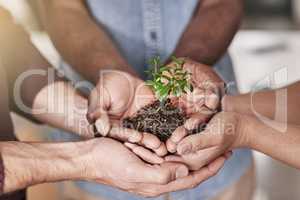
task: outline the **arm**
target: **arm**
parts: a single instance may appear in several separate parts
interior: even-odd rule
[[[272,157],[273,158],[283,162],[295,168],[300,169],[300,160],[298,155],[300,154],[300,126],[290,124],[286,124],[278,123],[272,125],[284,127],[286,126],[286,130],[280,131],[282,130],[277,129],[266,124],[256,118],[252,117],[245,117],[243,122],[245,127],[247,126],[243,132],[239,134],[243,135],[247,138],[246,147],[256,150]]]
[[[299,157],[300,149],[300,126],[299,126],[277,122],[271,124],[266,124],[262,121],[254,117],[231,112],[221,112],[214,116],[212,120],[208,124],[205,130],[201,134],[191,135],[185,138],[178,144],[177,149],[178,153],[182,156],[180,159],[188,158],[196,154],[191,154],[193,151],[198,153],[195,155],[208,154],[213,157],[220,155],[225,152],[233,150],[237,148],[248,148],[256,150],[296,168],[300,169],[300,161]],[[193,165],[199,165],[199,162],[194,160]]]
[[[2,157],[4,168],[4,173],[0,168],[1,180],[4,184],[1,192],[7,193],[33,185],[41,183],[68,180],[78,180],[93,181],[102,184],[106,184],[129,192],[147,197],[152,197],[173,191],[181,190],[194,187],[210,177],[216,174],[225,161],[225,157],[220,157],[214,162],[198,171],[188,175],[188,170],[183,164],[177,163],[166,163],[159,165],[153,166],[143,162],[130,151],[121,144],[111,139],[103,138],[74,143],[55,143],[57,144],[34,143],[4,142],[0,143],[0,150]]]
[[[284,110],[286,109],[287,119],[287,123],[291,124],[300,125],[300,110],[299,106],[300,98],[299,94],[300,90],[300,81],[293,84],[283,88],[274,90],[262,91],[241,95],[235,96],[225,96],[222,101],[224,111],[233,112],[237,112],[243,114],[255,116],[257,112],[258,113],[263,116],[276,121],[280,122],[284,122],[285,114]]]
[[[83,0],[64,1],[58,0],[49,0],[47,1],[40,1],[40,12],[44,26],[49,34],[56,47],[64,59],[69,63],[81,74],[86,78],[95,84],[98,82],[100,69],[107,69],[121,70],[135,75],[135,73],[122,56],[115,46],[112,41],[100,25],[95,22],[89,14],[87,9]]]
[[[31,43],[28,34],[19,26],[15,24],[6,12],[6,20],[0,21],[0,25],[7,28],[0,30],[0,42],[2,45],[0,49],[0,56],[3,67],[7,74],[7,85],[12,104],[12,110],[16,111],[27,117],[32,117],[32,115],[38,120],[48,124],[77,134],[86,138],[94,137],[94,131],[89,128],[89,123],[86,116],[88,107],[88,101],[75,91],[73,87],[57,75],[49,63],[45,60]],[[147,144],[148,148],[165,151],[164,145],[160,145],[160,141],[155,137],[142,137],[141,133],[132,131],[121,127],[112,129],[109,136],[116,139],[128,142]],[[109,83],[109,92],[116,94],[120,98],[125,98],[118,92],[121,84],[122,91],[125,95],[129,95],[132,91],[129,84],[129,87],[123,86],[129,83],[127,78],[132,75],[128,75],[124,77],[121,76],[121,83],[111,76],[107,78]],[[129,108],[126,108],[128,101],[123,105],[119,99],[113,99],[117,104],[113,103],[113,113],[120,109],[124,112]],[[22,75],[37,71],[42,71],[43,75],[31,75],[27,77],[20,83],[18,81]],[[94,101],[97,103],[100,98],[105,96],[105,92],[95,96]],[[20,91],[15,90],[16,86],[20,86]],[[15,99],[20,94],[20,102]],[[103,125],[108,128],[107,120]],[[16,43],[10,43],[13,39]],[[134,81],[138,79],[132,76]],[[5,12],[0,10],[0,14]],[[123,73],[116,72],[117,75]],[[24,105],[28,108],[24,110]],[[124,107],[120,108],[121,103]]]
[[[72,143],[50,144],[35,143],[3,142],[0,145],[0,149],[4,167],[4,178],[3,193],[9,193],[33,185],[41,183],[67,180],[74,180],[79,178],[84,174],[84,170],[81,166],[80,161],[87,152],[88,147],[82,143]]]
[[[188,57],[198,62],[210,65],[212,65],[216,63],[226,51],[230,43],[239,27],[243,13],[243,1],[239,0],[205,0],[201,1],[193,19],[191,21],[183,35],[174,53],[178,57]]]
[[[14,23],[8,12],[0,8],[0,26],[3,27],[0,32],[0,41],[1,45],[0,52],[1,70],[7,73],[6,79],[3,73],[0,78],[7,80],[7,85],[10,101],[10,106],[12,110],[29,118],[33,114],[36,119],[45,123],[59,127],[86,137],[91,137],[94,135],[87,130],[88,124],[86,117],[87,107],[87,100],[81,96],[65,81],[56,74],[54,68],[49,64],[32,44],[29,36],[22,28]],[[20,83],[19,81],[23,74],[29,74]],[[33,74],[37,72],[41,72],[44,74]],[[16,98],[20,95],[20,99]],[[43,112],[39,111],[43,108]],[[20,90],[18,92],[18,86]]]

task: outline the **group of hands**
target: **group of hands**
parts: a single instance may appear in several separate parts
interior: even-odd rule
[[[93,145],[93,151],[98,153],[90,153],[90,163],[96,162],[95,170],[89,169],[89,173],[93,173],[95,181],[105,184],[139,195],[150,197],[158,196],[170,192],[193,188],[213,176],[221,169],[225,162],[232,154],[232,150],[242,146],[244,139],[239,136],[239,119],[235,114],[222,111],[221,100],[224,93],[224,84],[220,77],[213,71],[212,67],[199,63],[189,59],[185,59],[183,68],[191,73],[191,83],[194,90],[179,97],[170,97],[175,105],[183,109],[188,118],[183,126],[177,128],[165,143],[160,141],[155,135],[148,133],[143,133],[122,127],[122,120],[127,117],[131,117],[136,114],[139,109],[154,102],[156,98],[151,88],[146,85],[144,81],[135,76],[125,72],[111,70],[102,72],[98,83],[95,88],[91,91],[87,117],[90,124],[90,130],[101,137],[94,140]],[[204,130],[196,134],[187,134],[192,130],[206,123]],[[172,67],[172,62],[167,66]]]

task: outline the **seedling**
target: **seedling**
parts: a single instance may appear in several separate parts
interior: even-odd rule
[[[151,87],[155,93],[156,96],[160,102],[163,102],[170,96],[180,97],[182,94],[187,93],[192,91],[192,86],[190,83],[191,74],[183,69],[184,61],[185,60],[177,58],[172,56],[172,66],[167,66],[162,64],[159,57],[155,57],[149,62],[151,69],[147,72],[153,79],[146,81],[147,85]]]
[[[158,100],[153,103],[142,108],[137,112],[135,116],[129,118],[123,119],[123,126],[127,128],[131,128],[143,132],[151,133],[159,137],[161,141],[166,141],[172,134],[176,128],[183,125],[187,118],[184,111],[179,108],[175,105],[173,105],[169,97],[181,97],[185,93],[192,92],[192,86],[190,82],[191,77],[190,73],[183,69],[184,61],[185,60],[172,57],[172,64],[168,66],[167,65],[163,65],[159,57],[154,57],[150,62],[150,69],[148,73],[152,78],[145,83],[152,88]]]

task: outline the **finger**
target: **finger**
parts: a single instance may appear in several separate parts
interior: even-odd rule
[[[156,149],[153,150],[157,155],[162,157],[163,156],[167,155],[168,153],[168,151],[166,145],[163,143],[161,143],[160,147]]]
[[[194,104],[196,104],[201,107],[205,102],[205,90],[201,88],[195,87],[197,88],[194,88],[193,92],[189,94],[187,94],[187,100],[190,102]]]
[[[138,188],[134,190],[137,193],[142,194],[147,197],[155,197],[165,193],[173,192],[183,190],[189,189],[193,188],[197,186],[208,179],[217,174],[224,164],[226,160],[226,158],[222,156],[218,158],[209,165],[206,167],[204,167],[197,171],[191,172],[190,175],[175,180],[167,184],[162,185],[144,184],[139,184]]]
[[[134,115],[137,111],[146,106],[151,104],[156,101],[156,99],[154,94],[152,90],[145,82],[139,81],[139,83],[137,83],[137,88],[136,86],[135,94],[139,94],[135,96],[133,104],[134,105],[134,109],[130,109],[132,110],[128,113],[128,116],[130,116]]]
[[[137,144],[128,143],[124,143],[124,145],[130,149],[138,156],[145,161],[152,164],[160,164],[164,162],[164,159],[158,156],[154,153],[153,153],[149,150],[144,148],[144,147],[136,145]]]
[[[165,161],[170,162],[182,162],[183,164],[184,160],[181,156],[171,155],[170,155],[165,157]]]
[[[153,150],[157,149],[161,146],[161,142],[155,135],[147,133],[142,133],[142,137],[143,135],[141,142],[140,140],[140,144],[148,148]]]
[[[98,119],[96,120],[95,125],[96,129],[98,133],[105,137],[106,136],[108,135],[111,128],[111,124],[110,123],[109,118],[106,112],[102,112],[102,113]]]
[[[210,109],[211,110],[217,110],[217,107],[218,109],[220,103],[220,99],[218,95],[218,94],[215,93],[209,90],[209,91],[206,92],[205,99],[205,103],[206,107]]]
[[[175,153],[177,150],[177,144],[176,144],[169,139],[166,141],[166,147],[168,152],[173,153]]]
[[[160,165],[145,165],[141,166],[141,165],[137,166],[137,171],[140,171],[141,176],[139,182],[143,183],[154,184],[158,184],[163,185],[173,181],[179,178],[182,178],[188,176],[189,171],[187,167],[183,164],[179,163],[175,163],[165,162]]]
[[[124,128],[119,126],[116,124],[114,124],[109,133],[107,136],[124,142],[137,143],[138,143],[142,140],[143,136],[142,133],[139,132],[135,130],[131,129]]]
[[[218,158],[214,161],[210,163],[207,167],[207,168],[210,173],[210,175],[216,175],[218,172],[222,167],[225,163],[226,159],[226,157],[222,156]]]
[[[92,90],[88,99],[88,110],[87,117],[90,123],[92,123],[96,121],[96,119],[100,117],[102,111],[107,111],[107,110],[109,107],[111,99],[110,98],[109,92],[102,86],[100,86]]]
[[[97,113],[93,113],[97,110],[96,107],[97,109],[97,104],[99,100],[99,95],[96,89],[94,89],[90,94],[90,95],[88,99],[88,107],[87,118],[90,124],[94,123],[96,119],[94,115]]]
[[[171,136],[167,141],[166,146],[167,144],[167,148],[170,153],[175,153],[176,151],[177,145],[184,137],[188,135],[188,133],[184,126],[180,126],[182,127],[179,127],[173,132]]]
[[[185,129],[189,130],[193,130],[198,128],[200,124],[206,124],[211,117],[211,111],[203,110],[202,111],[198,113],[194,113],[188,120],[187,119],[184,125]]]
[[[172,155],[165,157],[165,160],[171,162],[178,162],[183,163],[188,166],[190,170],[194,171],[198,170],[209,163],[214,160],[222,154],[218,148],[216,147],[213,147],[209,148],[186,155],[180,156],[176,155]]]
[[[203,131],[203,132],[199,134],[191,135],[185,138],[179,143],[177,147],[177,151],[179,155],[184,155],[201,150],[202,149],[209,148],[215,146],[216,146],[221,143],[222,137],[218,134],[212,134],[207,132],[209,131]]]
[[[192,93],[186,95],[185,94],[183,99],[182,97],[182,102],[180,102],[181,107],[184,107],[187,114],[198,112],[199,112],[205,103],[205,91],[201,89],[197,88],[195,88]]]
[[[166,185],[160,186],[160,191],[161,193],[165,193],[172,192],[180,190],[189,189],[193,188],[197,186],[204,181],[213,176],[219,171],[224,164],[226,160],[226,158],[222,156],[218,158],[206,167],[204,167],[197,171],[191,172],[189,176],[179,179],[176,180]]]

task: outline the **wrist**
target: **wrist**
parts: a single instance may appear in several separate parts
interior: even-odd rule
[[[87,138],[93,138],[93,132],[90,130],[88,121],[86,115],[88,107],[88,101],[83,97],[68,83],[64,81],[57,81],[51,84],[50,84],[45,87],[37,94],[33,103],[32,114],[38,120],[54,127],[63,129],[70,132],[74,133],[82,137]],[[49,93],[51,95],[49,98]]]
[[[235,96],[233,96],[225,94],[222,98],[221,103],[221,107],[222,111],[229,112],[235,112],[235,104],[237,103],[236,100]]]
[[[85,66],[90,66],[91,69],[96,69],[95,73],[91,73],[91,77],[88,77],[91,82],[95,84],[97,84],[99,80],[101,75],[100,72],[102,70],[117,70],[121,71],[126,72],[132,75],[137,76],[137,74],[134,70],[125,59],[123,59],[120,55],[112,56],[105,55],[102,53],[97,53],[99,52],[92,54],[87,58],[87,61],[85,62],[90,64]]]
[[[252,148],[253,132],[254,134],[253,129],[255,129],[255,119],[252,117],[246,115],[238,114],[239,119],[237,131],[239,136],[238,139],[238,146],[237,144],[236,148]]]
[[[204,64],[211,66],[215,64],[216,63],[216,59],[215,56],[211,55],[210,56],[210,51],[207,50],[209,49],[203,46],[199,46],[197,42],[195,43],[194,41],[190,41],[188,44],[187,41],[184,45],[184,46],[179,47],[175,50],[174,55],[177,57],[186,57],[198,62]]]
[[[234,96],[230,95],[224,95],[221,101],[221,106],[223,111],[230,112],[235,112],[241,114],[247,115],[251,115],[253,114],[252,109],[252,101],[251,96],[248,95],[250,94],[244,94],[242,95],[238,95]]]
[[[88,152],[87,147],[84,142],[76,143],[39,144],[37,143],[34,144],[14,142],[1,143],[1,152],[3,160],[4,170],[4,192],[7,193],[33,185],[46,182],[53,182],[67,180],[80,180],[83,169],[81,163]]]

